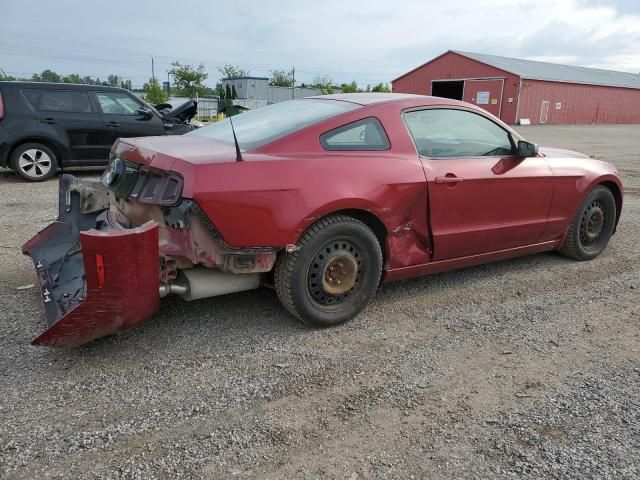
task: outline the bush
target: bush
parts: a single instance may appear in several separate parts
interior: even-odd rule
[[[157,79],[150,79],[148,83],[144,87],[145,96],[145,100],[154,105],[160,104],[166,102],[168,99],[168,95],[162,88],[159,83]]]

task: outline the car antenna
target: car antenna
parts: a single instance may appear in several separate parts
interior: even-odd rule
[[[231,121],[231,116],[227,117],[229,118],[232,130],[236,151],[236,161],[243,161],[243,160],[239,144],[236,136],[235,131],[232,120]]]

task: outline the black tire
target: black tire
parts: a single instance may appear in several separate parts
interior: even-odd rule
[[[368,303],[377,289],[381,275],[383,261],[381,247],[375,235],[363,222],[348,216],[336,214],[320,220],[310,227],[302,236],[297,244],[299,248],[291,252],[283,252],[278,259],[274,271],[275,288],[281,302],[291,314],[310,326],[325,327],[341,324],[356,316]]]
[[[611,191],[603,186],[598,186],[588,194],[578,209],[560,251],[564,256],[583,261],[590,260],[598,256],[606,247],[613,233],[616,221],[616,206],[615,199]]]
[[[50,148],[40,143],[33,142],[23,144],[17,147],[12,153],[10,161],[10,165],[13,171],[24,180],[35,182],[47,180],[56,174],[59,166],[57,157]]]

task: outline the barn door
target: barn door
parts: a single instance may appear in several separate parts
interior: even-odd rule
[[[503,83],[503,79],[478,79],[474,80],[465,80],[464,85],[464,89],[463,100],[470,103],[475,104],[498,117],[500,116],[501,110]]]
[[[550,102],[546,100],[543,100],[541,106],[540,120],[540,124],[547,124],[548,120],[549,110],[549,104]]]

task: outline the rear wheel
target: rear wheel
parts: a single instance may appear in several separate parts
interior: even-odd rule
[[[614,197],[611,191],[603,186],[598,186],[587,196],[580,206],[569,229],[564,243],[560,250],[562,254],[577,260],[590,260],[598,256],[606,247],[613,233],[616,220],[616,206]]]
[[[10,162],[11,167],[15,173],[25,180],[30,181],[43,181],[53,176],[57,172],[58,166],[58,162],[56,157],[52,150],[46,146],[38,143],[27,143],[17,147],[12,154]]]
[[[274,272],[275,287],[279,298],[288,311],[306,324],[324,327],[340,324],[356,316],[367,304],[377,289],[382,269],[382,254],[380,245],[375,235],[364,223],[351,217],[340,215],[332,215],[317,222],[305,232],[298,243],[299,250],[283,253],[278,260]]]

